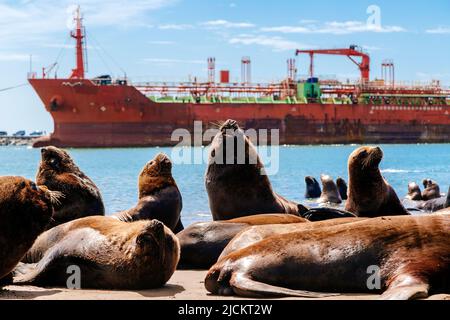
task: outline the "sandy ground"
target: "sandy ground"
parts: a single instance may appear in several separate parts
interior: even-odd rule
[[[177,271],[169,282],[164,288],[156,290],[140,291],[111,291],[89,290],[72,290],[56,288],[41,288],[25,286],[9,286],[0,291],[0,299],[22,299],[45,300],[148,300],[170,300],[174,299],[179,300],[232,300],[237,298],[228,298],[213,296],[208,294],[205,289],[203,283],[207,271]],[[360,300],[374,300],[380,296],[374,295],[364,295],[345,295],[329,298],[335,300],[347,300],[351,299]],[[450,295],[436,295],[429,298],[431,300],[450,300]]]

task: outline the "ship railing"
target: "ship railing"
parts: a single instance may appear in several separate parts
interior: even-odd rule
[[[246,93],[244,94],[267,95],[274,94],[286,88],[284,83],[270,84],[253,84],[231,83],[206,83],[184,82],[186,83],[174,82],[170,83],[164,82],[147,82],[145,83],[134,83],[133,85],[140,91],[147,94],[154,93],[163,95],[182,94],[210,95],[226,93],[231,94],[239,94]]]

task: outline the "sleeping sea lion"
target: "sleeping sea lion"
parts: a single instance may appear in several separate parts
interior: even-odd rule
[[[329,296],[335,293],[382,293],[381,299],[390,299],[401,300],[425,298],[431,293],[448,293],[450,289],[450,215],[439,215],[382,217],[362,221],[273,236],[225,256],[209,270],[205,280],[205,287],[211,293],[217,295],[235,295],[254,298],[267,298],[292,296],[318,298]]]
[[[80,271],[82,288],[127,290],[137,290],[159,288],[167,282],[175,271],[179,258],[180,253],[178,240],[172,232],[160,222],[156,220],[146,220],[127,223],[108,217],[87,217],[54,227],[41,235],[22,261],[30,265],[23,265],[16,271],[15,284],[30,285],[46,287],[54,286],[59,287],[65,287],[69,276],[68,271],[70,266],[77,266]]]

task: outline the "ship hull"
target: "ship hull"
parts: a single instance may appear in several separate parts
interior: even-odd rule
[[[149,99],[133,86],[99,86],[89,80],[39,79],[30,79],[30,82],[54,120],[54,131],[50,136],[42,138],[35,143],[35,147],[50,145],[61,147],[124,147],[169,146],[177,145],[180,141],[179,136],[173,134],[175,130],[182,129],[193,134],[195,130],[194,121],[202,121],[202,131],[214,126],[214,124],[231,118],[236,120],[245,128],[279,130],[279,144],[337,144],[360,143],[427,143],[450,142],[450,105],[420,106],[370,105],[302,104],[274,103],[209,103],[155,102]],[[205,139],[204,144],[210,143]]]

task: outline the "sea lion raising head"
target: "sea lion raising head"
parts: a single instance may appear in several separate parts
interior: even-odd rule
[[[268,213],[284,213],[297,214],[308,210],[304,207],[285,199],[274,192],[268,177],[265,173],[264,166],[253,144],[234,120],[228,120],[222,126],[212,141],[205,180],[205,183],[209,198],[209,203],[214,220],[227,220],[244,216]]]
[[[145,165],[140,174],[138,179],[139,197],[138,203],[135,207],[123,212],[118,213],[114,215],[117,219],[127,222],[142,220],[151,220],[155,219],[161,221],[174,232],[179,232],[184,229],[181,222],[180,215],[182,208],[182,199],[181,194],[172,175],[172,163],[167,155],[160,153]]]
[[[132,222],[130,223],[119,221],[110,217],[99,217],[82,218],[53,228],[42,234],[27,254],[24,261],[33,264],[19,266],[13,283],[47,287],[52,286],[62,287],[66,286],[68,277],[67,271],[69,267],[74,265],[80,267],[82,288],[127,290],[138,290],[158,288],[162,286],[170,279],[176,268],[180,253],[178,240],[170,230],[157,220]]]
[[[305,178],[306,189],[305,196],[306,199],[315,199],[320,197],[321,195],[321,189],[319,183],[314,177],[308,176]]]
[[[342,200],[338,189],[334,181],[331,176],[327,175],[321,175],[322,188],[322,192],[321,196],[319,200],[319,203],[325,203],[338,204],[342,203]]]
[[[348,198],[345,209],[361,217],[370,217],[400,215],[408,215],[408,213],[401,203],[397,195],[393,189],[382,176],[379,169],[379,165],[383,157],[383,151],[378,147],[361,147],[356,150],[350,155],[348,163],[349,177],[349,187]]]
[[[50,192],[47,188],[37,186],[36,183],[21,177],[0,177],[0,279],[7,275],[16,265],[30,248],[38,236],[43,232],[50,221],[53,211],[53,204],[57,203],[58,199],[58,193]]]
[[[66,151],[55,147],[46,147],[41,149],[41,159],[36,178],[37,185],[43,185],[53,191],[57,191],[62,193],[62,197],[59,204],[55,206],[52,222],[50,227],[83,217],[95,215],[104,215],[105,211],[101,195],[99,190],[92,180],[81,171]]]

